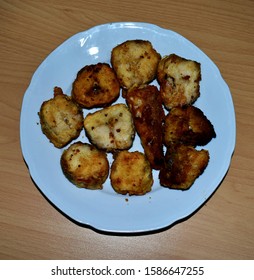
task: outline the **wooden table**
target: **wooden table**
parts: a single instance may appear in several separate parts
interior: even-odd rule
[[[254,259],[254,151],[253,147],[254,133],[254,96],[253,92],[254,58],[254,2],[245,0],[223,1],[217,0],[173,1],[169,0],[145,1],[130,1],[123,2],[118,0],[98,1],[58,1],[2,0],[0,6],[0,41],[1,53],[0,80],[1,84],[0,109],[1,134],[0,139],[1,168],[0,223],[0,259]],[[23,159],[20,147],[19,123],[21,106],[24,93],[29,84],[32,75],[38,66],[52,50],[72,35],[96,25],[118,21],[134,21],[149,22],[180,33],[202,49],[218,66],[231,91],[235,107],[237,126],[237,143],[229,171],[216,192],[201,209],[188,219],[169,228],[152,234],[132,236],[121,236],[99,233],[74,223],[59,212],[47,201],[35,186],[29,175],[28,169]]]

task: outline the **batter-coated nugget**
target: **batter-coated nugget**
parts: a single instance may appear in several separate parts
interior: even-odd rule
[[[156,73],[158,64],[161,58],[160,54],[154,49],[152,45],[149,41],[139,40],[128,40],[117,46],[113,48],[111,55],[111,63],[115,71],[121,86],[125,89],[129,89],[134,86],[138,86],[149,83],[151,81],[156,77]]]
[[[131,112],[133,117],[134,123],[136,130],[140,137],[142,145],[144,149],[146,155],[153,169],[159,169],[163,163],[164,156],[163,149],[163,137],[162,130],[163,132],[164,111],[162,105],[161,97],[157,88],[157,87],[150,85],[138,88],[134,88],[128,92],[126,99]]]
[[[164,167],[160,170],[159,177],[160,183],[162,186],[174,189],[186,190],[190,188],[194,182],[203,172],[207,166],[209,161],[209,155],[208,151],[203,149],[199,151],[191,146],[187,146],[180,144],[175,145],[171,145],[168,149],[165,156],[165,163]]]
[[[39,114],[42,131],[46,136],[57,148],[61,148],[68,144],[69,142],[78,137],[83,127],[83,114],[81,108],[68,96],[63,93],[61,88],[55,86],[54,91],[54,98],[51,99],[42,103]]]
[[[85,130],[90,141],[99,148],[111,152],[118,150],[129,149],[132,144],[134,139],[135,133],[133,122],[131,114],[128,108],[125,104],[116,104],[109,107],[99,110],[94,113],[90,113],[86,116],[84,120],[84,124]]]
[[[172,54],[163,58],[158,65],[157,78],[160,85],[160,90],[163,101],[166,108],[170,109],[174,107],[180,106],[189,105],[195,102],[200,95],[200,88],[199,83],[201,79],[201,74],[200,63],[190,60],[185,59],[174,54]]]
[[[173,143],[181,143],[187,145],[197,146],[206,145],[213,138],[217,136],[211,123],[200,109],[196,107],[190,105],[185,107],[176,107],[172,109],[165,119],[164,130],[164,142],[166,146],[170,146]]]
[[[106,180],[108,176],[109,170],[109,164],[105,152],[99,150],[92,145],[85,143],[78,142],[71,145],[68,149],[64,151],[61,157],[61,165],[63,172],[70,181],[78,187],[82,188],[93,189],[103,189],[103,184]]]
[[[148,192],[150,192],[153,184],[152,170],[149,163],[144,154],[137,151],[133,152],[125,151],[120,151],[116,156],[116,157],[112,164],[110,178],[112,187],[116,192],[121,194],[138,195],[143,195]]]
[[[75,101],[81,106],[85,108],[104,107],[109,105],[116,100],[119,96],[120,90],[120,86],[116,76],[112,68],[108,64],[104,63],[99,63],[95,65],[88,65],[83,68],[79,71],[75,80],[73,84],[72,92],[72,96]]]

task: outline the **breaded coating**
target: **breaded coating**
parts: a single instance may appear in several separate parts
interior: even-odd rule
[[[112,68],[108,64],[104,63],[99,63],[95,65],[88,65],[84,67],[79,71],[75,80],[73,84],[72,91],[72,96],[74,100],[84,108],[104,107],[109,105],[116,100],[119,96],[120,90],[120,86],[116,76]]]
[[[128,92],[126,99],[134,120],[134,125],[139,136],[147,158],[151,165],[155,169],[160,169],[163,163],[164,154],[163,153],[163,123],[165,115],[163,110],[161,97],[157,88],[157,87],[150,85],[138,88],[134,88]]]
[[[63,172],[68,179],[79,188],[83,188],[95,190],[96,189],[103,189],[103,184],[106,180],[108,176],[109,170],[109,164],[107,158],[106,153],[97,149],[95,146],[85,143],[78,142],[72,144],[68,149],[64,151],[61,157],[61,161],[60,161]]]
[[[217,137],[213,126],[211,123],[200,109],[191,105],[186,107],[176,107],[172,109],[165,119],[164,132],[164,142],[166,146],[170,146],[173,143],[181,143],[186,145],[197,146],[205,145],[210,142],[212,138]]]
[[[58,148],[62,148],[74,139],[78,137],[83,127],[83,114],[81,108],[68,96],[63,93],[61,88],[55,86],[54,91],[54,98],[51,99],[42,103],[39,114],[41,127],[42,131],[54,146]]]
[[[90,113],[86,116],[84,120],[84,124],[85,130],[90,141],[96,146],[100,149],[104,149],[108,152],[113,152],[117,150],[129,149],[132,145],[134,139],[135,133],[132,117],[130,112],[128,108],[125,104],[116,104],[109,107],[99,110],[94,113]]]
[[[121,194],[138,195],[143,195],[148,192],[150,192],[153,184],[152,170],[149,163],[144,154],[137,151],[133,152],[125,151],[120,151],[116,156],[115,160],[113,162],[111,169],[110,178],[112,187],[116,192]]]
[[[154,49],[152,45],[149,41],[139,40],[128,40],[117,46],[113,48],[111,55],[111,63],[116,73],[118,79],[122,88],[126,89],[130,89],[134,86],[138,86],[146,84],[155,79],[158,64],[161,58],[160,54]]]
[[[157,78],[160,85],[160,90],[163,102],[166,108],[169,109],[179,106],[189,105],[195,102],[200,95],[200,88],[199,83],[201,79],[201,70],[200,63],[190,60],[185,59],[174,54],[172,54],[163,58],[158,65]]]
[[[160,170],[159,177],[160,183],[162,186],[174,189],[186,190],[190,188],[194,182],[203,172],[207,166],[209,161],[209,155],[208,151],[203,149],[199,151],[191,146],[187,146],[180,144],[169,146],[165,156],[165,163],[164,167]]]

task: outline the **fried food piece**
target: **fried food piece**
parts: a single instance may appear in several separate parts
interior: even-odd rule
[[[116,76],[112,68],[108,64],[104,63],[99,63],[95,65],[88,65],[83,68],[79,71],[75,80],[73,84],[72,93],[72,98],[81,106],[85,108],[104,107],[109,105],[116,100],[119,96],[120,90],[120,86]]]
[[[143,147],[148,160],[154,169],[160,169],[163,163],[164,154],[163,153],[163,137],[162,130],[163,132],[164,111],[162,105],[162,101],[157,87],[150,85],[138,88],[134,88],[128,92],[126,99],[134,120],[134,125],[138,134],[139,134],[141,141]]]
[[[85,143],[78,142],[73,144],[66,150],[63,153],[60,161],[63,172],[68,179],[79,188],[83,188],[95,190],[96,189],[103,189],[103,184],[106,180],[108,176],[109,170],[109,164],[107,158],[106,153],[97,149],[95,146]]]
[[[152,170],[150,165],[148,161],[143,153],[137,151],[133,152],[125,151],[120,151],[116,156],[116,157],[112,164],[110,176],[111,184],[113,188],[116,192],[121,194],[138,195],[143,195],[148,192],[150,192],[153,184]]]
[[[211,123],[200,109],[191,105],[186,107],[176,107],[172,109],[165,119],[164,132],[164,142],[166,146],[170,146],[173,143],[181,143],[187,145],[195,146],[200,145],[205,145],[210,142],[212,138],[217,137],[213,126]]]
[[[209,155],[208,151],[203,149],[199,151],[191,146],[187,146],[180,144],[169,146],[165,156],[165,163],[164,167],[160,170],[159,177],[160,183],[162,186],[174,189],[186,190],[190,188],[198,176],[199,177],[201,175],[207,166],[209,161]]]
[[[128,108],[125,104],[116,104],[87,115],[84,120],[84,124],[85,130],[90,141],[96,146],[100,149],[104,149],[108,152],[112,152],[118,150],[129,149],[132,145],[134,139],[135,133],[134,127],[131,114]]]
[[[113,48],[111,55],[111,63],[119,81],[121,86],[125,89],[129,89],[134,86],[138,86],[146,84],[155,79],[158,64],[161,58],[160,54],[156,52],[152,45],[149,41],[139,40],[128,40],[117,46]]]
[[[199,83],[201,79],[201,70],[200,63],[182,58],[174,54],[172,54],[163,58],[158,65],[157,78],[160,85],[160,90],[164,105],[168,109],[179,106],[188,105],[194,103],[200,95],[200,88]]]
[[[51,99],[42,103],[39,114],[40,122],[42,131],[54,146],[58,148],[62,148],[74,139],[78,137],[83,127],[83,114],[81,109],[76,103],[72,101],[70,97],[64,94],[61,88],[55,86],[54,91],[54,98]]]

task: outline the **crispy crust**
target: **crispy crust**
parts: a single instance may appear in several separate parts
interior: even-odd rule
[[[165,117],[161,99],[158,89],[154,86],[151,85],[138,88],[134,88],[128,92],[126,99],[131,112],[133,117],[135,127],[140,137],[142,145],[144,149],[146,155],[153,169],[160,169],[163,163],[164,154],[163,153],[163,133],[162,135],[164,117]]]
[[[63,93],[61,88],[55,86],[54,91],[54,98],[51,99],[42,103],[39,114],[41,127],[42,131],[46,136],[57,148],[61,148],[65,146],[74,139],[78,137],[83,127],[83,114],[81,109],[76,103],[72,101],[70,97],[64,94]]]
[[[200,95],[199,87],[199,83],[201,79],[201,74],[200,63],[180,57],[174,54],[172,54],[163,58],[158,65],[157,78],[160,85],[160,90],[163,102],[166,108],[169,109],[179,106],[189,105],[195,102]]]
[[[108,176],[109,170],[109,165],[106,154],[102,151],[100,151],[92,145],[85,143],[78,142],[72,144],[68,149],[64,151],[61,157],[60,161],[63,172],[68,179],[74,184],[78,187],[82,188],[93,189],[103,189],[103,184],[106,180]]]
[[[156,77],[156,73],[158,64],[161,58],[160,54],[156,52],[152,45],[149,41],[139,40],[129,40],[113,48],[111,55],[111,63],[115,71],[121,86],[125,89],[129,89],[134,86],[138,86],[149,83],[151,81]]]
[[[143,195],[148,192],[150,192],[153,183],[152,170],[149,163],[146,158],[145,155],[139,152],[134,152],[122,151],[117,153],[116,157],[112,165],[111,170],[110,178],[112,187],[116,192],[121,194],[138,195]]]
[[[135,133],[134,127],[131,114],[128,108],[125,104],[116,104],[109,107],[99,110],[94,113],[90,113],[85,117],[84,121],[84,125],[86,133],[90,141],[100,149],[106,150],[108,152],[113,152],[117,150],[129,149],[132,145],[134,139]]]
[[[165,156],[165,163],[164,167],[160,170],[159,177],[160,183],[162,186],[174,189],[186,190],[190,188],[194,182],[203,172],[207,166],[209,161],[209,155],[208,151],[203,149],[199,151],[191,146],[187,146],[179,144],[175,145],[171,145],[168,149]]]
[[[75,80],[73,84],[72,93],[72,98],[79,104],[84,108],[104,107],[109,105],[116,100],[119,96],[120,90],[120,86],[116,76],[112,68],[108,64],[104,63],[99,63],[95,65],[88,65],[83,68],[79,71]]]
[[[175,143],[181,143],[187,145],[198,146],[205,145],[210,142],[212,138],[217,137],[213,126],[211,123],[200,109],[191,105],[186,107],[176,107],[172,109],[165,119],[164,132],[164,142],[167,147]]]

